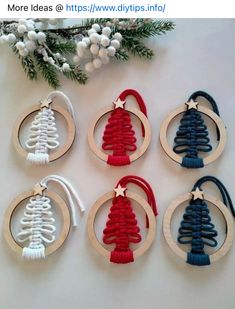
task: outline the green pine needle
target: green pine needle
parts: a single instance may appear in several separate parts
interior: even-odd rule
[[[122,48],[118,50],[117,51],[115,55],[115,57],[119,60],[123,61],[127,61],[129,60],[129,56],[127,51],[124,49]]]
[[[68,79],[79,82],[81,84],[85,84],[88,78],[86,74],[81,70],[77,68],[72,69],[71,71],[63,72],[64,76],[66,76]]]

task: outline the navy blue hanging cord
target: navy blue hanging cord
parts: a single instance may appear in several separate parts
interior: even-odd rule
[[[204,248],[205,245],[212,247],[216,247],[218,243],[216,239],[215,239],[218,234],[213,223],[211,221],[210,212],[208,207],[205,201],[200,199],[195,200],[191,199],[189,206],[186,207],[185,212],[183,216],[179,230],[178,242],[182,244],[191,244],[191,251],[187,253],[187,263],[194,265],[201,266],[210,264],[210,259],[209,255],[205,253]],[[195,184],[192,191],[195,191],[198,187],[200,190],[203,183],[208,182],[213,182],[218,188],[222,196],[223,201],[226,206],[230,209],[233,216],[235,217],[235,212],[231,198],[227,190],[223,184],[216,178],[212,176],[206,176],[199,179]]]
[[[187,154],[183,157],[181,165],[188,168],[200,168],[204,167],[203,159],[198,156],[198,152],[210,152],[212,149],[208,135],[209,135],[208,131],[201,114],[198,110],[194,109],[190,109],[185,111],[181,120],[180,125],[175,137],[174,142],[175,144],[173,148],[174,152],[178,154],[186,153]],[[205,92],[201,91],[197,91],[190,96],[188,101],[193,100],[200,96],[206,98],[210,103],[214,112],[219,116],[218,106],[214,100],[210,95]],[[220,136],[218,128],[217,129],[217,140],[219,140]]]

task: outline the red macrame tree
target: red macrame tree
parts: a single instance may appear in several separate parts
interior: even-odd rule
[[[108,160],[107,163],[111,165],[125,165],[130,163],[128,152],[133,152],[137,149],[136,142],[135,132],[132,125],[130,114],[125,109],[124,104],[123,107],[115,107],[108,120],[108,124],[106,125],[103,137],[103,141],[102,148],[107,151],[112,151],[112,154],[108,156]],[[139,93],[132,89],[128,89],[123,91],[116,102],[121,101],[125,104],[125,100],[127,96],[131,95],[135,97],[137,101],[142,112],[147,116],[146,106],[142,98]],[[142,126],[143,134],[144,137],[144,131]]]
[[[112,204],[106,225],[106,226],[103,232],[103,242],[106,244],[115,244],[115,249],[111,252],[110,261],[116,263],[124,263],[122,264],[133,262],[134,260],[133,252],[130,247],[130,243],[138,243],[141,241],[140,228],[138,227],[138,223],[130,201],[126,196],[118,196],[113,198]],[[143,179],[137,176],[126,176],[121,179],[117,185],[116,188],[120,185],[124,189],[128,183],[133,183],[141,187],[145,191],[149,205],[151,206],[155,215],[157,215],[156,203],[154,195],[152,190],[149,184]],[[148,221],[146,225],[148,228]]]

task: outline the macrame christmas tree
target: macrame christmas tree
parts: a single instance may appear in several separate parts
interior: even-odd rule
[[[127,184],[131,183],[136,185],[143,189],[146,194],[147,198],[149,204],[152,209],[155,216],[157,215],[157,211],[155,198],[151,187],[145,180],[137,176],[126,176],[121,179],[114,190],[115,192],[115,196],[112,201],[112,205],[108,216],[108,220],[105,228],[103,232],[103,242],[106,244],[115,244],[115,249],[111,252],[110,261],[116,263],[129,263],[134,261],[133,251],[131,250],[130,245],[135,243],[136,244],[141,241],[140,229],[138,225],[137,219],[132,207],[131,202],[125,194]],[[146,222],[146,226],[148,229],[149,225],[148,219]]]
[[[191,101],[186,103],[188,107],[187,111],[183,115],[182,119],[181,119],[179,128],[176,134],[174,141],[175,144],[173,150],[178,154],[186,153],[182,161],[182,166],[190,168],[200,168],[204,166],[203,159],[199,155],[200,152],[208,152],[212,150],[212,146],[210,144],[210,140],[208,136],[208,131],[201,114],[197,109],[197,102]]]
[[[29,137],[25,143],[27,150],[34,150],[34,152],[28,153],[27,161],[28,160],[33,163],[40,164],[45,164],[49,162],[49,150],[53,150],[59,147],[59,142],[58,140],[59,136],[57,133],[57,129],[55,121],[54,112],[50,107],[42,107],[41,109],[34,118],[29,131]]]
[[[51,203],[49,198],[38,194],[38,195],[31,197],[27,205],[24,213],[24,217],[20,221],[21,225],[21,229],[17,236],[18,241],[22,243],[28,242],[28,245],[23,248],[23,257],[30,259],[38,259],[45,258],[45,244],[49,244],[54,242],[55,238],[54,234],[56,230],[55,226],[53,225],[55,221],[51,209]]]
[[[103,140],[102,149],[106,151],[112,151],[112,154],[109,155],[107,163],[111,165],[125,165],[130,163],[129,153],[137,150],[135,132],[133,129],[131,118],[129,112],[125,110],[125,106],[126,102],[125,100],[128,95],[133,96],[136,100],[138,104],[140,109],[144,114],[147,118],[147,112],[145,104],[142,98],[138,92],[132,89],[127,89],[121,93],[118,99],[114,102],[114,109],[111,114],[108,120],[103,136]],[[144,137],[144,130],[142,125],[142,132]]]
[[[133,252],[130,248],[130,243],[139,243],[141,240],[140,229],[137,222],[136,217],[133,211],[130,200],[127,197],[119,196],[113,199],[113,203],[110,209],[110,212],[108,216],[108,220],[106,224],[106,227],[103,232],[103,242],[106,244],[115,244],[115,248],[111,253],[110,261],[116,263],[128,263],[134,261]]]
[[[196,200],[191,200],[189,204],[186,208],[183,217],[179,231],[179,235],[178,239],[179,243],[184,244],[191,244],[191,251],[187,255],[187,263],[195,265],[209,265],[210,263],[209,255],[205,253],[204,248],[206,245],[210,247],[217,247],[217,242],[215,238],[217,236],[217,232],[214,225],[211,221],[210,212],[208,207],[205,201],[201,199],[197,198]]]

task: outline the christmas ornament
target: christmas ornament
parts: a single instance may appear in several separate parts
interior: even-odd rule
[[[234,223],[235,211],[229,194],[224,185],[216,178],[212,176],[206,176],[199,179],[195,184],[191,192],[192,193],[187,193],[179,197],[170,204],[165,213],[163,223],[163,230],[165,238],[169,246],[173,251],[177,255],[191,265],[195,265],[199,266],[208,265],[221,259],[231,248],[234,235]],[[216,238],[218,234],[212,220],[210,216],[210,211],[208,207],[207,202],[212,204],[219,209],[224,217],[226,224],[226,236],[225,240],[220,248],[209,256],[205,251],[205,246],[213,247],[215,248],[218,244]],[[173,214],[180,205],[189,200],[189,203],[185,210],[182,220],[180,224],[178,240],[180,244],[188,245],[192,246],[190,252],[183,251],[174,241],[171,231],[171,223]],[[202,185],[207,182],[211,182],[215,184],[219,190],[221,194],[223,202],[216,198],[205,193],[201,188]]]
[[[13,144],[17,152],[28,161],[34,164],[46,164],[62,157],[71,147],[74,141],[76,132],[73,107],[68,97],[63,93],[59,91],[54,91],[49,94],[46,99],[39,103],[32,106],[19,116],[15,124],[13,131]],[[65,143],[60,146],[59,135],[57,129],[55,112],[63,116],[64,120],[66,121],[67,131],[67,138]],[[22,125],[27,119],[31,115],[36,112],[37,113],[32,122],[29,131],[28,138],[23,146],[20,140],[20,132]],[[57,98],[62,99],[66,105],[66,109],[56,102]]]
[[[62,246],[69,233],[71,225],[71,217],[73,226],[77,226],[75,211],[75,205],[77,204],[83,213],[85,209],[78,195],[70,183],[62,177],[55,175],[51,175],[42,179],[40,183],[36,184],[34,188],[21,194],[14,199],[6,211],[4,219],[4,234],[6,242],[15,253],[20,254],[27,259],[41,259],[53,253]],[[26,203],[23,219],[20,220],[21,227],[16,237],[13,236],[12,229],[12,218],[15,211],[22,202]],[[58,237],[56,235],[56,224],[53,212],[52,211],[52,201],[60,211],[62,222],[61,228]],[[48,189],[49,182],[54,182],[60,185],[67,198],[67,202],[57,193]]]
[[[90,126],[88,133],[88,142],[91,149],[100,159],[106,162],[110,165],[119,166],[129,164],[144,154],[150,144],[151,134],[151,129],[147,117],[147,112],[145,104],[142,98],[138,92],[132,89],[127,89],[121,93],[117,100],[113,102],[113,106],[104,108],[99,112],[97,113]],[[99,148],[96,144],[94,136],[96,126],[99,120],[106,114],[112,112],[108,120],[108,124],[106,125],[103,137],[102,151]],[[144,139],[141,147],[137,150],[135,132],[133,129],[131,121],[130,113],[138,117],[142,124],[142,134]],[[131,95],[135,98],[139,106],[140,110],[126,106],[126,98]],[[110,152],[108,154],[103,151]]]
[[[191,95],[188,101],[184,106],[178,108],[169,114],[167,118],[162,123],[160,131],[160,141],[163,148],[167,155],[176,162],[187,168],[201,168],[217,159],[222,153],[225,147],[227,137],[226,136],[226,129],[221,119],[217,105],[213,98],[205,92],[201,91],[197,91]],[[202,115],[203,114],[207,116],[216,124],[218,145],[216,149],[209,155],[203,158],[198,155],[201,153],[207,153],[211,151],[212,147],[210,144],[209,134]],[[167,140],[167,132],[171,121],[178,115],[184,113],[174,140],[174,147],[172,149]],[[211,104],[213,111],[203,106],[195,100],[199,97],[203,97]],[[182,159],[181,154],[185,154]]]
[[[142,58],[151,59],[154,54],[153,50],[146,47],[144,43],[144,39],[154,36],[163,34],[174,29],[174,24],[169,21],[164,21],[148,19],[118,19],[103,18],[99,19],[91,19],[83,20],[81,24],[68,27],[64,27],[62,19],[21,19],[17,21],[4,20],[0,22],[0,43],[7,44],[11,47],[22,63],[23,68],[29,79],[36,80],[39,73],[54,89],[60,86],[59,74],[67,78],[76,81],[81,84],[85,84],[88,78],[87,74],[109,63],[112,58],[123,61],[127,61],[130,55],[137,56]]]
[[[155,231],[156,227],[155,216],[157,216],[157,211],[155,199],[153,192],[149,184],[143,179],[137,176],[124,176],[117,184],[112,192],[107,193],[98,199],[90,211],[87,224],[89,237],[92,245],[98,253],[111,261],[109,262],[126,264],[134,261],[134,259],[144,254],[150,247],[155,237]],[[112,252],[105,249],[100,243],[95,234],[94,227],[96,215],[102,206],[109,200],[112,200],[112,204],[106,225],[106,226],[103,232],[103,241],[105,245],[115,244],[115,247]],[[131,200],[133,200],[139,204],[144,210],[147,216],[146,219],[146,227],[149,229],[148,234],[142,245],[132,252],[131,243],[136,244],[141,242],[141,238],[140,229],[133,209],[131,205]],[[146,193],[147,201],[137,194],[127,189],[126,186],[131,183],[137,185]]]

